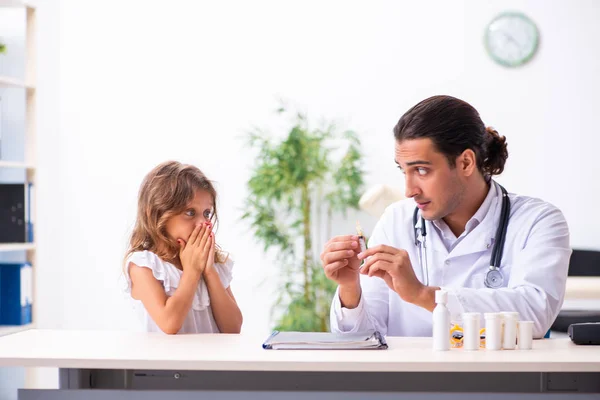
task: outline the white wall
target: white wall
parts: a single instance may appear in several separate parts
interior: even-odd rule
[[[219,184],[221,222],[217,240],[237,257],[234,290],[245,317],[244,332],[268,332],[272,284],[257,291],[257,285],[265,278],[273,282],[277,267],[254,245],[250,234],[239,221],[251,157],[239,138],[251,126],[272,124],[277,95],[293,100],[315,117],[335,118],[361,133],[367,159],[368,183],[401,183],[402,177],[394,168],[392,128],[404,111],[418,101],[433,94],[451,94],[471,102],[480,111],[484,121],[508,137],[510,156],[506,172],[500,180],[511,191],[542,197],[560,207],[570,221],[573,246],[600,249],[600,222],[598,168],[594,160],[600,143],[596,113],[600,108],[600,3],[596,1],[546,1],[384,2],[310,1],[198,2],[194,1],[66,0],[60,1],[60,63],[57,75],[56,60],[48,57],[40,67],[49,91],[40,107],[40,149],[38,313],[40,327],[75,329],[123,329],[131,326],[131,318],[118,286],[120,263],[134,215],[137,189],[144,174],[159,162],[172,158],[196,164]],[[541,29],[541,47],[535,59],[523,68],[508,70],[494,64],[486,55],[482,41],[485,25],[499,12],[509,9],[525,11]]]
[[[510,190],[542,197],[561,207],[570,221],[575,246],[598,247],[599,226],[586,221],[599,220],[598,209],[590,205],[599,194],[592,154],[598,143],[594,110],[600,109],[600,100],[594,95],[600,88],[599,4],[593,1],[565,2],[480,2],[423,4],[380,2],[367,7],[340,2],[305,2],[285,5],[278,2],[221,2],[214,4],[187,1],[165,2],[62,0],[60,12],[60,137],[40,152],[59,154],[57,179],[62,190],[51,195],[52,208],[41,208],[39,218],[59,212],[61,223],[48,231],[59,265],[48,255],[44,267],[56,270],[55,282],[42,281],[62,294],[38,309],[51,326],[73,329],[119,329],[129,324],[129,315],[119,293],[118,278],[127,232],[133,222],[136,192],[143,175],[159,161],[174,158],[196,164],[218,183],[222,226],[217,239],[238,258],[234,288],[245,314],[245,331],[268,331],[269,290],[257,291],[256,284],[277,272],[239,222],[250,158],[238,137],[253,125],[270,124],[276,96],[291,98],[315,116],[335,117],[362,133],[370,182],[401,182],[393,164],[391,128],[403,112],[416,102],[433,94],[448,93],[468,100],[479,109],[485,122],[507,135],[511,153],[506,174],[500,179]],[[483,29],[497,12],[518,8],[531,16],[540,27],[542,38],[540,53],[529,66],[511,71],[491,63],[482,46]]]

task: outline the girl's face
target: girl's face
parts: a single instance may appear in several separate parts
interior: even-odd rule
[[[209,192],[196,189],[194,197],[187,205],[185,209],[179,214],[175,215],[169,219],[166,225],[167,235],[173,240],[181,239],[187,242],[189,237],[196,226],[211,220],[213,213],[213,198]]]

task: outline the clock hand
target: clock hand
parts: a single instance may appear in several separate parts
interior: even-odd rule
[[[519,47],[519,43],[511,36],[508,34],[504,32],[501,33],[507,38],[509,42],[511,42],[517,46],[518,47]]]

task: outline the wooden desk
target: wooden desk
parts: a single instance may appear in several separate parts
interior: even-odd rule
[[[94,399],[111,392],[111,399],[139,398],[140,390],[145,390],[144,399],[165,398],[190,398],[192,391],[202,391],[208,395],[228,393],[225,398],[238,398],[247,400],[253,396],[289,396],[294,399],[302,397],[332,399],[344,392],[352,392],[370,396],[375,393],[382,398],[396,398],[398,392],[473,392],[519,393],[519,398],[528,393],[574,392],[600,393],[600,346],[576,346],[567,339],[536,340],[532,350],[475,351],[471,352],[455,349],[448,352],[432,352],[430,338],[387,338],[390,349],[369,351],[285,351],[263,350],[261,345],[263,338],[250,335],[182,335],[168,336],[160,334],[90,331],[29,330],[0,338],[0,366],[60,367],[60,392],[25,390],[20,392],[21,399]],[[154,395],[147,390],[169,390]]]

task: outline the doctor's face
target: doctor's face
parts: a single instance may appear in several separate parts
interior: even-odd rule
[[[420,210],[423,217],[428,220],[437,220],[445,217],[453,212],[464,199],[465,185],[456,168],[451,167],[446,156],[438,151],[432,141],[427,138],[421,139],[410,139],[395,143],[395,160],[405,177],[405,197],[413,198]]]

